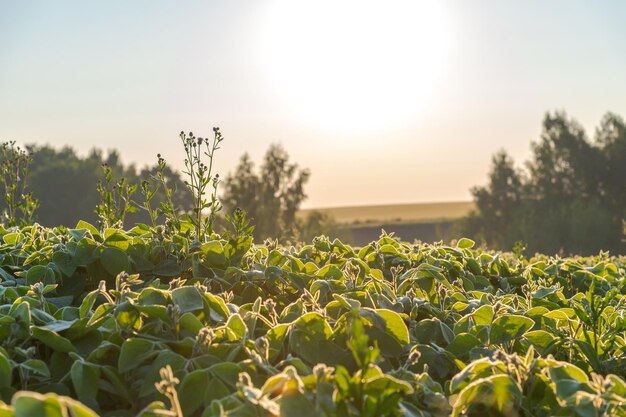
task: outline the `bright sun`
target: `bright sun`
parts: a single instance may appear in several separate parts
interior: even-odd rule
[[[429,104],[444,68],[447,44],[445,15],[438,1],[408,0],[371,1],[367,0],[327,0],[309,1],[277,0],[272,4],[265,27],[263,51],[264,61],[276,90],[299,116],[316,127],[350,133],[370,132],[393,128],[416,119]]]

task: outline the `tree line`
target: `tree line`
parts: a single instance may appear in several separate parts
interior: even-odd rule
[[[494,248],[507,249],[526,247],[528,252],[594,254],[603,249],[623,253],[625,248],[624,231],[626,220],[626,125],[620,116],[609,112],[603,117],[591,140],[579,123],[562,112],[545,114],[540,139],[532,144],[532,158],[522,166],[516,166],[512,157],[502,150],[493,155],[488,184],[471,189],[477,209],[464,221],[463,232],[480,240]]]
[[[182,212],[190,212],[194,205],[191,194],[178,171],[170,169],[158,154],[159,163],[139,169],[134,165],[123,165],[117,151],[104,152],[98,149],[92,150],[83,158],[70,147],[56,149],[48,145],[28,145],[23,149],[16,148],[13,142],[4,144],[4,154],[0,156],[3,171],[13,172],[13,180],[2,181],[5,191],[20,183],[18,175],[23,175],[22,185],[28,184],[28,192],[37,203],[32,220],[49,227],[61,225],[72,228],[80,219],[95,224],[99,221],[95,208],[102,204],[102,189],[108,173],[112,177],[108,185],[114,198],[117,186],[135,189],[125,220],[126,226],[142,223],[150,224],[149,212],[144,211],[141,202],[141,190],[147,182],[154,179],[163,163],[162,173],[171,192],[172,204]],[[306,197],[304,189],[311,173],[289,160],[289,155],[281,145],[273,144],[268,149],[258,170],[248,154],[244,154],[233,172],[220,181],[220,200],[223,206],[216,223],[221,230],[227,227],[226,214],[231,213],[238,207],[244,209],[255,228],[253,234],[258,241],[268,238],[293,241],[308,240],[321,233],[332,234],[338,229],[330,217],[315,211],[302,220],[295,215]],[[157,188],[151,202],[154,207],[166,199],[164,188]],[[4,211],[13,205],[4,200],[0,202],[0,206]]]
[[[504,149],[493,156],[487,184],[471,189],[477,209],[462,221],[459,233],[483,242],[492,248],[506,250],[526,248],[527,252],[591,254],[603,250],[623,253],[625,249],[626,199],[626,125],[620,116],[611,113],[604,115],[591,140],[580,124],[561,112],[545,114],[540,139],[531,145],[532,157],[520,167]],[[116,151],[93,150],[82,158],[71,148],[56,149],[49,146],[28,145],[25,152],[5,143],[0,153],[1,184],[6,195],[0,205],[3,211],[23,212],[33,216],[34,220],[46,226],[73,226],[80,220],[97,223],[96,207],[101,207],[107,172],[115,179],[106,185],[115,189],[123,177],[125,186],[140,190],[160,172],[168,186],[172,205],[182,212],[190,212],[194,206],[192,196],[179,172],[171,169],[160,157],[157,164],[140,169],[122,164]],[[307,241],[320,234],[346,237],[348,232],[326,215],[314,211],[305,219],[295,216],[306,196],[305,187],[312,173],[289,160],[289,155],[281,145],[270,145],[258,169],[248,154],[244,154],[232,173],[219,180],[220,200],[224,208],[217,219],[218,232],[226,227],[225,215],[239,208],[246,211],[254,226],[254,236],[257,241],[270,238],[286,241]],[[141,204],[134,201],[125,221],[127,226],[151,221]],[[156,187],[152,203],[159,204],[167,198],[163,189]],[[25,191],[27,166],[28,198],[18,205],[15,196]],[[30,163],[24,162],[26,152]],[[419,236],[402,236],[407,239]]]

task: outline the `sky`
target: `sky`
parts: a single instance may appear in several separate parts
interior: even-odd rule
[[[486,182],[492,154],[503,148],[521,165],[530,157],[530,143],[540,138],[542,118],[547,111],[565,111],[585,127],[590,136],[607,110],[626,116],[626,35],[626,1],[471,1],[239,0],[178,2],[154,0],[92,2],[78,1],[0,1],[0,140],[73,147],[83,156],[92,148],[118,150],[124,163],[154,164],[158,152],[174,167],[182,168],[183,152],[178,133],[192,130],[196,136],[211,136],[213,126],[219,126],[225,138],[214,165],[222,177],[233,170],[244,151],[258,164],[271,143],[281,143],[295,163],[312,171],[304,207],[311,207],[471,200],[471,188]]]

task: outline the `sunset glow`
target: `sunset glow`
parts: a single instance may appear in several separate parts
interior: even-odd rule
[[[447,46],[446,16],[440,4],[433,1],[395,1],[382,3],[370,1],[343,1],[297,2],[278,0],[268,12],[263,41],[264,61],[268,74],[279,96],[291,106],[297,117],[314,127],[349,133],[393,128],[418,118],[435,92],[445,65]]]

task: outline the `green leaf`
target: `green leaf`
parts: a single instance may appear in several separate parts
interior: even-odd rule
[[[142,383],[141,388],[139,391],[139,396],[143,398],[150,398],[154,395],[155,383],[161,382],[160,370],[168,365],[172,368],[174,375],[180,379],[183,375],[186,359],[182,356],[168,349],[164,349],[159,352],[155,358],[150,361],[149,367],[146,372],[143,368],[140,372],[142,376]]]
[[[399,314],[391,310],[385,309],[377,309],[376,311],[385,321],[386,326],[385,328],[386,332],[395,338],[400,344],[404,346],[409,344],[409,334],[408,329],[406,325]]]
[[[155,343],[151,341],[143,339],[132,338],[124,341],[122,345],[118,362],[118,369],[120,373],[127,372],[138,366],[143,362],[156,354],[155,349]]]
[[[15,394],[12,401],[15,411],[15,417],[64,417],[67,415],[62,404],[59,400],[59,397],[53,394],[45,395],[24,391]]]
[[[183,380],[179,390],[179,399],[182,409],[184,415],[190,415],[203,405],[203,398],[202,391],[206,391],[203,388],[207,386],[210,380],[210,374],[205,370],[198,370],[188,374]]]
[[[224,322],[230,316],[230,312],[224,301],[222,297],[208,293],[202,295],[209,305],[208,314],[212,320],[219,322]]]
[[[128,256],[123,250],[115,247],[101,247],[99,251],[101,263],[106,272],[113,276],[117,276],[121,271],[130,272],[130,264]]]
[[[86,295],[81,304],[79,310],[79,314],[80,318],[87,318],[97,298],[99,291],[95,290]]]
[[[552,345],[555,340],[554,336],[544,330],[533,330],[535,331],[530,331],[524,334],[524,338],[533,344],[539,351],[543,355],[548,354],[547,349]]]
[[[47,379],[51,377],[50,371],[46,363],[41,360],[37,359],[29,359],[18,365],[21,367],[28,370],[31,373]]]
[[[177,277],[181,275],[181,269],[179,265],[178,266],[178,261],[174,258],[167,258],[155,266],[152,271],[153,274],[160,277],[169,277],[167,278]]]
[[[468,355],[471,349],[481,344],[480,340],[472,334],[465,333],[461,333],[457,335],[452,341],[446,348],[447,351],[452,353],[457,357]]]
[[[312,364],[324,362],[322,359],[325,354],[330,352],[331,345],[325,345],[326,350],[322,349],[323,342],[328,341],[332,334],[332,329],[325,319],[318,312],[310,312],[301,317],[293,323],[289,336],[289,347],[292,352],[299,357]]]
[[[71,277],[74,273],[76,269],[77,265],[74,260],[74,259],[70,253],[58,251],[52,255],[52,260],[58,268],[61,273],[67,277]]]
[[[55,332],[42,327],[31,326],[32,336],[36,339],[50,347],[54,350],[65,353],[76,352],[76,349],[69,340],[61,336]]]
[[[493,319],[495,313],[493,306],[489,305],[483,305],[475,310],[472,314],[472,316],[476,325],[490,325]]]
[[[56,284],[56,278],[54,270],[46,266],[36,265],[29,269],[26,275],[26,280],[27,284],[32,285],[39,282],[46,284]]]
[[[366,391],[371,395],[376,395],[378,396],[384,394],[388,390],[405,394],[409,394],[413,393],[413,389],[410,384],[406,382],[393,377],[389,375],[381,375],[366,380]]]
[[[80,220],[77,224],[75,228],[76,229],[85,229],[89,231],[93,237],[97,237],[101,236],[97,228],[91,224],[82,220]]]
[[[190,286],[186,286],[177,288],[172,291],[172,300],[175,305],[178,306],[181,312],[184,313],[192,311],[202,310],[204,307],[203,297],[202,296],[196,287]]]
[[[567,399],[572,396],[578,393],[583,391],[591,394],[596,394],[594,390],[586,383],[582,382],[572,379],[561,379],[556,382],[556,392],[557,396],[563,399]]]
[[[498,344],[508,342],[516,339],[520,337],[534,326],[534,321],[528,317],[517,315],[504,315],[495,319],[491,327],[490,340],[492,344]]]
[[[132,304],[128,301],[124,301],[116,306],[115,311],[115,318],[120,327],[124,329],[131,328],[137,330],[141,327],[142,321],[140,312],[137,307]]]
[[[221,241],[214,240],[206,243],[201,246],[201,250],[204,254],[205,260],[204,264],[208,267],[213,267],[221,269],[225,269],[228,265],[228,260],[225,254],[224,248],[220,242]]]
[[[461,238],[457,243],[456,247],[459,248],[463,249],[467,248],[468,249],[474,247],[475,243],[473,240],[466,238]]]
[[[79,400],[84,401],[87,399],[95,399],[99,389],[100,369],[97,365],[86,363],[78,360],[73,363],[70,373],[74,389],[75,390]]]
[[[243,340],[247,333],[248,329],[245,323],[239,314],[234,314],[230,316],[227,322],[226,327],[233,331],[237,336],[239,340]]]
[[[15,394],[12,400],[12,404],[15,411],[15,417],[98,417],[97,414],[82,404],[70,398],[57,395],[52,393],[44,395],[38,393],[26,391],[20,391]]]
[[[127,250],[130,245],[131,239],[122,231],[118,229],[113,229],[109,228],[104,231],[104,238],[105,236],[104,243],[105,245],[118,248],[122,250]]]
[[[0,351],[0,387],[11,387],[12,377],[12,369],[11,364],[7,356],[6,357],[2,351]]]
[[[440,346],[445,347],[451,342],[454,337],[454,333],[452,331],[447,325],[436,318],[431,319],[426,319],[422,320],[416,325],[414,333],[416,336],[418,342],[422,344],[427,344],[434,343]]]
[[[197,334],[204,326],[204,325],[195,315],[190,312],[186,312],[179,318],[178,322],[181,328],[189,330],[193,335]]]
[[[512,415],[517,408],[517,401],[522,395],[517,384],[512,380],[510,376],[503,374],[494,375],[474,381],[464,388],[458,396],[454,405],[452,416],[466,415],[465,410],[472,409],[477,411],[481,410],[487,414],[484,415]],[[493,406],[500,413],[496,414],[487,413]],[[467,414],[474,415],[472,412]]]
[[[243,371],[242,367],[237,364],[230,362],[223,362],[211,366],[209,369],[210,373],[227,385],[233,388],[235,387],[239,377],[239,374]]]
[[[305,395],[298,391],[291,391],[293,392],[288,392],[283,395],[280,401],[280,416],[285,417],[316,417],[320,415],[314,404],[311,403]]]

